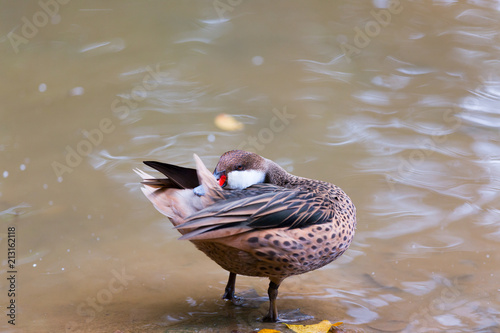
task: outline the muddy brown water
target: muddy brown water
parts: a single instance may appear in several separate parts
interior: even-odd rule
[[[193,167],[192,154],[197,152],[211,169],[223,152],[237,147],[251,149],[277,162],[294,174],[330,181],[344,188],[358,208],[358,227],[354,242],[343,257],[323,269],[285,280],[279,292],[279,309],[299,309],[319,320],[342,321],[345,332],[500,332],[500,133],[500,6],[494,1],[435,1],[417,2],[361,1],[299,2],[225,1],[187,2],[142,1],[85,1],[42,0],[1,3],[0,207],[2,332],[249,332],[267,327],[286,331],[284,325],[259,322],[267,307],[265,279],[237,277],[237,293],[248,293],[245,306],[233,307],[220,300],[228,274],[186,242],[178,241],[178,234],[141,194],[133,168],[144,168],[141,160],[158,160]],[[8,251],[9,227],[15,227],[15,296],[10,296]],[[215,127],[214,118],[220,113],[230,113],[246,126],[241,131],[229,132]],[[7,304],[15,302],[15,326],[9,323]]]

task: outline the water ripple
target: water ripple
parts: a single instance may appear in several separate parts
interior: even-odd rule
[[[126,45],[125,40],[121,38],[116,38],[111,40],[103,42],[93,43],[88,45],[84,47],[79,50],[80,53],[87,53],[91,55],[99,55],[103,54],[119,52],[125,49]]]
[[[353,302],[347,301],[342,302],[348,307],[347,314],[354,319],[345,321],[353,324],[362,324],[369,323],[373,321],[379,317],[378,313],[371,310],[366,306],[361,305]]]
[[[489,24],[494,24],[498,23],[497,17],[492,17],[492,12],[480,9],[466,9],[456,16],[456,19],[464,23],[468,24],[472,24],[482,26]]]

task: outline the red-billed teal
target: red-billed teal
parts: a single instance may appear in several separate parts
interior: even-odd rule
[[[345,252],[352,241],[356,225],[356,209],[351,200],[342,189],[330,183],[291,175],[277,164],[256,154],[234,149],[222,155],[212,175],[195,154],[196,170],[158,162],[143,162],[164,174],[167,179],[156,179],[141,171],[137,171],[143,178],[143,192],[159,211],[168,217],[182,235],[180,239],[189,240],[201,251],[230,273],[223,299],[234,300],[236,275],[268,277],[270,281],[268,292],[271,306],[263,321],[277,322],[278,318],[276,301],[279,286],[285,278],[317,269],[333,261]]]

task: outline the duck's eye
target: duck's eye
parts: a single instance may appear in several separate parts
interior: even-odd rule
[[[235,169],[236,170],[240,170],[238,171],[244,170],[244,166],[242,165],[237,165]]]

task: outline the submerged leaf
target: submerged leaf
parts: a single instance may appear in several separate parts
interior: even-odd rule
[[[272,329],[261,329],[261,330],[257,332],[259,333],[280,333],[280,331]]]
[[[227,131],[235,131],[243,129],[244,125],[244,124],[239,121],[234,117],[230,115],[226,114],[219,114],[215,119],[215,125],[221,129]]]
[[[342,324],[342,322],[338,322],[334,324],[327,320],[324,320],[320,322],[320,323],[312,325],[292,325],[286,324],[287,327],[297,333],[326,333],[333,327]]]

